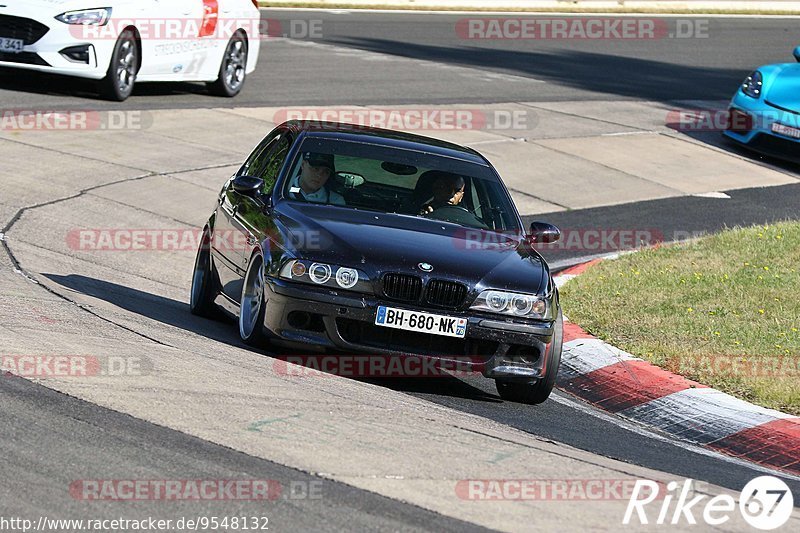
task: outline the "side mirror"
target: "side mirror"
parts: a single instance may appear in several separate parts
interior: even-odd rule
[[[800,62],[800,46],[799,46],[794,49],[793,54],[796,60],[796,61]]]
[[[264,181],[263,179],[250,176],[238,176],[232,181],[233,189],[238,193],[247,196],[254,196],[262,190],[264,186]]]
[[[528,236],[528,240],[530,243],[545,244],[556,242],[561,238],[561,232],[557,227],[551,224],[543,222],[532,222],[530,228],[530,232]]]

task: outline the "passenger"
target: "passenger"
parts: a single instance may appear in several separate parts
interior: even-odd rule
[[[333,154],[326,154],[310,152],[305,152],[303,156],[300,173],[291,180],[289,186],[289,196],[294,199],[300,199],[309,202],[346,206],[345,197],[330,189],[329,180],[335,173],[334,158]]]
[[[462,202],[465,191],[465,181],[463,177],[455,175],[443,175],[436,179],[432,185],[433,199],[427,203],[423,205],[420,211],[422,215],[428,214],[441,207],[449,205],[457,206]]]

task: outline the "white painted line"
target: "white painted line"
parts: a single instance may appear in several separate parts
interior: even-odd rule
[[[627,361],[641,360],[599,339],[576,339],[563,344],[561,365],[563,370],[568,374],[583,375],[605,367]]]
[[[650,135],[658,133],[654,131],[633,131],[631,132],[604,133],[599,136],[623,136],[644,135]]]
[[[561,288],[568,282],[576,277],[576,275],[570,274],[563,274],[565,275],[560,275],[554,278],[554,282],[559,290]]]
[[[613,425],[642,436],[662,442],[675,445],[679,444],[681,448],[691,451],[698,454],[722,460],[732,464],[764,473],[775,475],[776,471],[780,477],[800,481],[800,476],[793,475],[782,471],[777,471],[752,462],[732,457],[710,449],[687,442],[678,442],[673,438],[662,435],[642,426],[636,422],[623,419],[618,416],[610,414],[582,402],[572,399],[568,394],[554,391],[549,400],[554,401],[588,415],[599,419],[606,423]]]
[[[730,199],[730,196],[723,192],[710,192],[706,193],[701,193],[693,194],[690,196],[703,198],[722,199]]]
[[[750,428],[779,419],[790,418],[787,414],[758,406],[711,388],[695,388],[677,392],[635,407],[628,408],[617,414],[657,428],[690,441],[706,444]]]

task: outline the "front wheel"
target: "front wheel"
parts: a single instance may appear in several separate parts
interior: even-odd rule
[[[549,397],[556,382],[561,357],[563,341],[563,317],[560,311],[555,323],[553,337],[550,347],[550,355],[544,377],[533,384],[510,380],[496,379],[496,385],[499,395],[503,400],[527,404],[541,404]]]
[[[240,302],[239,323],[240,335],[245,344],[257,347],[266,345],[268,339],[264,331],[263,326],[266,308],[265,296],[264,264],[260,254],[255,254],[245,275]]]
[[[239,94],[243,87],[246,77],[246,71],[248,52],[246,39],[243,33],[237,32],[231,39],[226,48],[221,64],[217,80],[208,84],[209,92],[214,95],[226,97],[233,97]]]
[[[132,94],[139,67],[139,52],[135,33],[129,29],[122,32],[115,46],[107,73],[100,83],[100,89],[102,96],[114,101],[124,101]]]
[[[207,230],[203,235],[201,243],[197,253],[193,275],[190,298],[190,310],[192,314],[208,318],[218,318],[218,310],[215,304],[215,300],[217,293],[214,289],[216,283],[210,254],[211,236]]]

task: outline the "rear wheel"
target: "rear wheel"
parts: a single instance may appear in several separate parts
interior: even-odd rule
[[[266,308],[265,296],[264,265],[260,253],[253,256],[246,274],[244,280],[240,303],[239,323],[240,335],[245,344],[252,346],[262,346],[266,344],[268,339],[264,331],[263,326]]]
[[[115,46],[106,76],[100,83],[100,89],[102,96],[114,101],[124,101],[132,94],[139,67],[139,52],[135,32],[127,28],[120,36]]]
[[[248,53],[246,36],[241,32],[237,32],[231,39],[226,48],[220,67],[217,81],[208,84],[209,92],[214,95],[226,97],[233,97],[239,94],[243,87],[246,77],[246,70]]]
[[[503,400],[529,404],[539,404],[547,400],[555,385],[561,358],[563,339],[563,317],[560,311],[555,323],[550,355],[544,377],[534,384],[511,380],[496,379],[496,385],[499,395]]]

